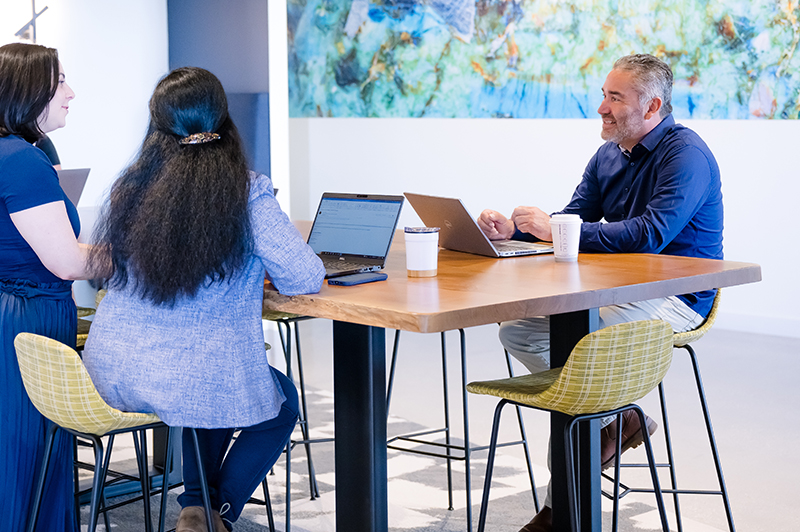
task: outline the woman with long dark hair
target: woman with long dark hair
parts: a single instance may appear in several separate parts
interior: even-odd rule
[[[217,532],[232,528],[246,501],[275,462],[289,438],[297,418],[297,394],[292,382],[267,364],[261,320],[264,275],[284,294],[317,293],[325,276],[323,265],[276,203],[270,178],[248,172],[239,136],[228,113],[226,97],[221,84],[212,73],[198,68],[178,68],[160,81],[150,101],[151,125],[138,158],[113,185],[108,206],[100,220],[95,241],[98,264],[110,257],[114,267],[107,294],[98,308],[84,352],[84,361],[101,396],[113,406],[125,411],[154,412],[169,425],[207,429],[199,431],[210,485]],[[206,531],[194,452],[184,453],[184,493],[178,498],[182,508],[177,531]],[[228,451],[235,427],[242,431]],[[184,434],[185,450],[193,446]]]
[[[61,189],[56,172],[45,154],[33,145],[47,133],[65,126],[70,101],[76,96],[67,84],[56,50],[42,46],[16,43],[0,47],[0,388],[4,397],[0,401],[0,530],[25,530],[41,459],[47,421],[32,405],[23,387],[13,342],[19,332],[29,332],[51,337],[73,347],[76,341],[76,308],[71,295],[72,279],[87,278],[87,246],[77,243],[80,226],[77,210]],[[39,519],[38,530],[75,530],[76,524],[72,499],[72,436],[61,431],[56,440],[43,502],[47,509]]]

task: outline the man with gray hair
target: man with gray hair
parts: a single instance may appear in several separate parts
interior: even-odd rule
[[[722,259],[723,208],[719,168],[709,148],[695,132],[675,122],[671,114],[672,71],[667,64],[652,55],[637,54],[623,57],[616,61],[602,88],[604,97],[598,111],[602,119],[601,137],[606,140],[589,162],[569,204],[560,213],[580,215],[581,219],[580,252],[651,253]],[[676,332],[691,330],[703,322],[711,308],[716,291],[712,290],[601,308],[599,312],[600,327],[644,319],[659,319],[669,322]],[[539,317],[502,323],[499,337],[506,349],[533,373],[549,370],[549,317]],[[552,240],[548,214],[536,207],[519,206],[509,218],[493,210],[484,210],[477,220],[489,239]],[[613,417],[601,421],[601,462],[604,470],[616,462],[616,422]],[[642,428],[636,415],[629,411],[622,418],[622,451],[636,447],[643,442]],[[552,530],[550,486],[544,508],[519,532],[543,532]],[[657,424],[647,417],[646,428],[651,435],[656,429]]]

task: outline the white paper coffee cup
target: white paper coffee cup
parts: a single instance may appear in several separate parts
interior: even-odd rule
[[[404,231],[405,236],[406,250],[407,273],[409,277],[432,277],[437,275],[438,271],[438,247],[439,227],[406,227]]]
[[[555,260],[558,262],[572,262],[577,260],[580,238],[582,220],[579,215],[573,214],[557,214],[550,217],[550,222],[554,248]]]

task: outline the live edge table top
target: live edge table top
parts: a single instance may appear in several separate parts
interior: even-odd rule
[[[386,264],[387,280],[355,286],[329,286],[326,282],[318,294],[291,296],[280,295],[270,283],[266,283],[264,305],[268,309],[353,323],[425,333],[438,332],[528,317],[566,313],[605,306],[755,282],[761,279],[760,266],[750,263],[647,254],[580,254],[576,263],[557,263],[552,254],[498,259],[439,249],[438,276],[429,278],[409,278],[406,273],[403,234],[397,234]]]

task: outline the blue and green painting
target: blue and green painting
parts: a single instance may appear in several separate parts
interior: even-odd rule
[[[800,37],[799,0],[288,0],[290,117],[585,118],[596,116],[603,80],[617,58],[632,53],[652,53],[670,64],[675,76],[673,107],[677,118],[720,119],[797,119],[800,112],[800,57],[796,54]]]

